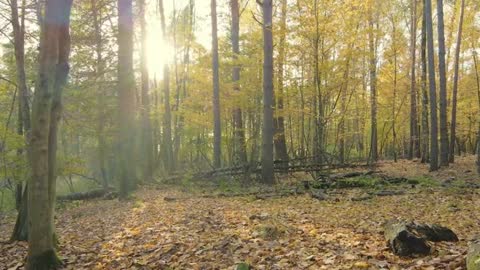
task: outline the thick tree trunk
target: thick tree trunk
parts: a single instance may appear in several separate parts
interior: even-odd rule
[[[466,259],[466,264],[467,270],[480,270],[480,241],[476,240],[478,241],[470,243],[467,256]]]
[[[245,140],[245,134],[242,115],[242,108],[238,105],[234,110],[233,116],[234,126],[234,150],[235,162],[241,164],[247,164],[247,156]],[[232,19],[231,24],[231,37],[233,57],[234,61],[238,60],[238,56],[240,53],[239,38],[240,13],[238,0],[230,0],[231,9],[231,13]],[[240,91],[240,87],[239,83],[240,79],[240,66],[236,63],[232,71],[232,80],[234,85],[233,90],[236,92]]]
[[[288,162],[289,158],[286,143],[284,114],[283,110],[284,106],[284,85],[284,72],[285,52],[286,34],[287,2],[286,0],[282,0],[281,5],[281,11],[280,28],[279,32],[280,38],[278,46],[278,71],[277,90],[275,93],[276,100],[275,104],[276,112],[276,116],[274,120],[274,132],[275,130],[274,139],[275,155],[277,160],[280,160],[284,162]]]
[[[61,101],[62,93],[69,71],[68,61],[70,49],[69,25],[72,0],[47,0],[46,5],[45,18],[41,33],[39,67],[39,73],[33,102],[32,117],[32,134],[30,144],[30,149],[32,169],[32,177],[28,186],[28,194],[29,246],[26,269],[55,269],[59,266],[60,262],[55,253],[54,232],[54,208],[55,200],[57,133],[61,110]]]
[[[411,66],[410,77],[411,81],[410,88],[410,137],[408,157],[410,160],[414,157],[420,158],[420,148],[418,131],[417,114],[417,105],[416,72],[416,44],[417,22],[417,0],[411,0],[412,5],[411,22],[411,42],[410,46],[411,52]]]
[[[435,74],[434,51],[433,30],[431,0],[425,0],[425,6],[424,10],[426,18],[426,30],[428,53],[428,72],[430,103],[430,145],[430,171],[436,171],[438,168],[438,142],[437,135],[438,137],[437,110],[437,100],[436,87]]]
[[[440,89],[439,93],[440,109],[440,166],[448,166],[449,161],[448,157],[449,151],[448,135],[447,112],[447,92],[446,81],[445,44],[444,30],[443,7],[443,0],[437,0],[437,13],[438,43],[439,49],[438,53],[439,69],[439,77]]]
[[[272,11],[273,7],[272,0],[264,0],[262,5],[263,15],[263,42],[264,40],[263,49],[264,54],[263,69],[263,125],[262,144],[263,142],[262,151],[262,179],[265,184],[274,184],[273,151],[273,137],[274,133],[273,116],[273,70],[273,56]]]
[[[220,105],[219,64],[218,53],[217,21],[216,4],[216,0],[211,0],[211,9],[212,31],[212,55],[213,87],[213,103],[214,137],[214,147],[213,151],[214,161],[214,168],[221,168],[221,128]]]
[[[135,138],[134,134],[135,126],[135,85],[133,69],[133,19],[132,0],[118,0],[119,27],[118,38],[118,87],[119,117],[118,121],[119,127],[119,140],[117,146],[119,150],[118,161],[119,168],[120,196],[124,200],[127,196],[129,191],[135,187],[135,157],[134,144]]]
[[[142,85],[141,98],[142,106],[141,110],[142,124],[142,145],[143,175],[144,181],[152,181],[153,173],[153,144],[152,131],[150,117],[150,110],[149,77],[147,65],[147,45],[146,38],[147,40],[146,21],[146,5],[145,0],[141,0],[139,1],[141,16],[141,79]]]
[[[454,74],[452,94],[452,112],[450,132],[450,141],[449,158],[449,162],[453,163],[455,158],[455,145],[456,131],[457,109],[458,82],[459,78],[459,62],[461,46],[462,33],[463,27],[463,23],[465,4],[465,0],[461,0],[461,7],[459,23],[457,38],[456,45],[454,65]]]

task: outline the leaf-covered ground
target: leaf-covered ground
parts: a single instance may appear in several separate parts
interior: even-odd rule
[[[307,195],[292,196],[260,200],[252,196],[207,198],[173,189],[145,187],[135,194],[135,199],[125,202],[107,200],[71,203],[57,211],[57,231],[60,238],[60,254],[65,263],[65,269],[233,269],[239,262],[247,262],[257,269],[464,269],[464,262],[468,241],[480,233],[480,196],[478,190],[464,188],[418,187],[413,188],[405,186],[406,194],[373,198],[363,201],[351,201],[366,191],[361,189],[337,190],[330,192],[328,201],[319,201]],[[398,218],[445,225],[454,230],[460,238],[460,242],[435,244],[433,255],[420,258],[399,258],[388,251],[382,232],[382,223],[393,218]],[[22,267],[26,251],[26,243],[1,243],[0,248],[0,269],[18,269]],[[8,239],[14,221],[12,217],[0,221],[1,242]],[[166,201],[164,197],[177,199]]]

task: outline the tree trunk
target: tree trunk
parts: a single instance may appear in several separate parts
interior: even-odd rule
[[[438,141],[437,137],[438,135],[437,102],[436,89],[435,72],[434,53],[433,30],[432,15],[431,0],[425,0],[425,6],[424,10],[426,18],[426,30],[428,53],[428,74],[430,102],[430,145],[430,171],[436,171],[438,168]]]
[[[282,0],[281,5],[281,12],[280,27],[279,32],[280,38],[278,46],[278,70],[277,91],[275,92],[276,102],[274,100],[276,107],[276,116],[274,120],[274,141],[275,153],[276,159],[285,162],[286,165],[289,159],[286,143],[284,114],[283,110],[284,106],[284,102],[283,98],[284,94],[284,73],[285,51],[286,37],[287,0]]]
[[[245,139],[245,133],[243,125],[242,110],[240,106],[234,108],[233,118],[234,124],[234,141],[235,139],[234,147],[235,151],[234,152],[235,158],[237,163],[242,164],[247,164],[247,157]],[[239,40],[239,35],[240,13],[238,0],[230,0],[231,8],[232,23],[231,28],[231,37],[233,57],[234,61],[237,61],[238,57],[240,53]],[[234,85],[233,90],[236,92],[240,91],[240,87],[239,83],[240,79],[240,66],[236,62],[232,71],[232,80]]]
[[[135,188],[135,165],[134,161],[135,157],[134,144],[135,138],[134,134],[135,126],[135,85],[133,69],[133,27],[132,0],[118,0],[119,27],[118,38],[118,87],[119,117],[118,121],[119,127],[119,139],[117,147],[119,148],[119,166],[120,198],[125,199],[131,189]]]
[[[72,0],[47,0],[44,24],[41,30],[41,34],[38,78],[33,102],[32,119],[32,134],[30,144],[32,175],[28,188],[28,196],[29,246],[26,269],[55,269],[61,264],[55,253],[54,232],[54,211],[55,197],[57,136],[58,124],[61,114],[61,104],[62,92],[67,79],[69,68],[68,61],[70,50],[70,38],[69,31],[70,13]]]
[[[163,134],[163,147],[164,163],[167,173],[172,173],[175,169],[175,164],[173,160],[172,132],[171,116],[170,95],[170,73],[168,64],[164,64],[163,77],[164,99],[164,119],[163,123],[164,127]],[[164,42],[168,40],[167,36],[165,20],[165,12],[163,6],[163,0],[159,0],[159,10],[161,18],[161,24]]]
[[[416,44],[417,22],[417,0],[411,0],[412,5],[411,22],[411,60],[412,58],[410,76],[411,74],[410,95],[410,137],[408,158],[411,159],[414,157],[420,158],[420,150],[418,130],[417,115],[417,102],[416,98],[417,94],[416,85]]]
[[[369,158],[370,163],[375,163],[378,159],[378,150],[377,143],[378,139],[377,130],[377,99],[376,82],[377,78],[376,69],[377,61],[375,43],[374,29],[373,14],[369,14],[369,55],[370,89],[371,123],[370,151]]]
[[[421,128],[421,162],[425,163],[429,162],[429,123],[428,119],[429,117],[428,110],[429,104],[428,100],[427,81],[427,58],[426,49],[427,45],[426,30],[426,25],[425,2],[427,0],[422,0],[423,2],[422,22],[421,41],[421,78],[422,100],[422,105]]]
[[[140,7],[141,27],[141,79],[142,85],[141,98],[142,106],[141,110],[142,122],[142,145],[143,175],[144,181],[152,181],[153,173],[153,144],[152,131],[150,119],[150,110],[149,77],[147,65],[147,45],[146,41],[147,37],[146,24],[146,5],[145,0],[140,0],[139,3]]]
[[[440,109],[440,166],[448,166],[449,161],[448,157],[449,151],[448,135],[447,112],[447,100],[446,77],[445,48],[444,26],[443,11],[443,0],[437,0],[437,19],[438,37],[439,55],[438,59],[439,63],[439,77],[440,89],[439,93]]]
[[[264,184],[274,184],[273,151],[273,137],[274,133],[273,116],[273,51],[272,16],[272,11],[273,7],[272,0],[264,0],[262,5],[263,15],[263,42],[264,40],[263,49],[264,54],[263,71],[263,126],[262,143],[263,141],[262,150],[262,179]]]
[[[220,106],[220,101],[219,68],[218,48],[217,25],[216,0],[211,0],[211,9],[212,31],[212,59],[213,81],[213,98],[214,132],[214,148],[213,152],[214,156],[214,168],[221,168],[221,129]]]
[[[478,64],[476,48],[474,44],[472,44],[472,49],[473,47],[472,53],[474,65],[476,82],[477,90],[477,94],[479,109],[480,107],[480,81],[479,66]],[[476,149],[477,159],[476,163],[477,167],[477,171],[480,176],[480,120],[479,118],[478,123],[477,144]]]
[[[466,258],[466,269],[469,270],[480,270],[480,243],[478,239],[477,240],[471,243],[470,243],[468,251]]]
[[[465,4],[465,0],[461,0],[461,7],[459,23],[456,45],[454,64],[454,74],[452,94],[452,114],[450,132],[450,141],[449,158],[449,162],[453,163],[455,158],[455,145],[456,131],[457,109],[457,98],[458,90],[459,68],[459,62],[461,46],[462,33],[463,27],[463,23]]]
[[[18,4],[17,0],[13,0],[10,2],[11,6],[11,19],[14,37],[14,46],[16,66],[17,84],[19,91],[19,131],[18,129],[19,135],[25,136],[25,141],[27,146],[30,139],[31,122],[30,119],[30,111],[28,99],[29,93],[26,82],[25,67],[25,52],[24,45],[25,23],[25,0],[22,1],[22,12],[20,17],[18,13]],[[22,191],[22,184],[19,184],[20,188],[17,193],[17,198],[18,214],[15,226],[11,238],[12,241],[26,241],[28,238],[28,233],[27,214],[28,210],[27,197],[27,191],[28,185],[25,183],[25,191]],[[30,162],[29,154],[27,151],[27,162]],[[19,155],[23,155],[23,151],[19,150]],[[27,177],[30,177],[30,172],[27,172]]]

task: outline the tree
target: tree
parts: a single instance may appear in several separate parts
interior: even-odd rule
[[[429,106],[428,102],[427,77],[427,45],[426,14],[425,12],[426,0],[422,0],[423,2],[422,22],[421,39],[421,86],[422,102],[421,125],[421,162],[426,164],[429,160],[429,123],[428,119],[429,117],[428,110]]]
[[[46,0],[45,17],[41,31],[38,77],[32,107],[32,132],[30,142],[30,151],[32,174],[28,186],[28,207],[29,211],[28,218],[29,222],[28,235],[29,245],[26,269],[55,269],[61,264],[55,252],[54,231],[54,213],[56,182],[56,158],[58,125],[61,115],[63,89],[67,81],[69,71],[70,37],[69,31],[72,0]]]
[[[234,137],[235,141],[234,145],[235,149],[235,154],[236,161],[240,164],[247,164],[247,158],[245,138],[245,133],[243,124],[242,113],[242,109],[238,105],[234,110],[233,114],[234,128]],[[233,57],[234,61],[238,61],[238,56],[240,53],[239,38],[240,15],[239,4],[238,0],[231,0],[230,2],[232,19],[231,20],[231,38]],[[235,92],[240,91],[240,87],[239,83],[240,79],[240,66],[236,63],[232,70],[232,79],[234,86],[233,88]]]
[[[212,31],[212,66],[213,78],[213,104],[214,126],[214,168],[221,168],[221,129],[220,106],[220,96],[219,69],[218,48],[217,25],[216,0],[211,0],[211,9]]]
[[[164,165],[168,173],[172,173],[175,169],[175,164],[173,158],[172,133],[171,113],[170,96],[170,75],[169,66],[165,62],[163,70],[164,109],[163,134],[163,142],[162,146],[164,158]],[[163,0],[159,0],[159,11],[161,19],[161,25],[163,36],[164,41],[168,41],[165,21],[165,13],[163,4]]]
[[[448,136],[447,113],[447,101],[446,78],[445,48],[444,26],[443,11],[443,0],[437,0],[437,17],[438,21],[437,25],[438,31],[438,43],[439,49],[438,53],[439,69],[439,77],[440,89],[439,93],[440,107],[440,166],[447,166],[449,162],[448,156],[449,150]]]
[[[408,158],[411,159],[415,156],[416,157],[420,157],[420,149],[418,132],[417,113],[417,105],[416,74],[416,50],[417,18],[417,0],[412,0],[411,13],[411,44],[410,42],[411,55],[410,88],[410,137]]]
[[[433,30],[432,15],[431,0],[425,0],[425,5],[424,9],[426,20],[426,33],[428,53],[428,73],[430,104],[430,171],[436,171],[438,168],[438,142],[437,135],[438,137],[437,110],[436,83],[435,78],[434,48],[433,37]]]
[[[263,18],[263,51],[264,55],[263,66],[263,123],[262,146],[262,179],[265,184],[274,184],[273,141],[274,130],[273,121],[273,75],[273,49],[272,18],[272,0],[263,0],[262,4]]]
[[[450,132],[450,139],[449,158],[449,162],[453,163],[455,158],[455,150],[456,134],[457,112],[457,102],[458,90],[459,68],[459,62],[461,45],[463,25],[464,14],[465,6],[465,0],[461,0],[461,7],[457,38],[456,43],[455,57],[454,64],[454,73],[452,95],[452,112]]]
[[[22,10],[21,16],[18,13],[18,4],[17,0],[11,0],[10,4],[11,10],[11,20],[14,38],[14,45],[16,68],[16,80],[19,92],[18,107],[19,105],[19,125],[18,134],[24,136],[27,143],[30,138],[30,131],[31,127],[30,118],[30,108],[28,99],[29,95],[29,92],[26,81],[25,66],[25,48],[24,44],[25,34],[25,1],[22,1],[21,11]],[[26,241],[28,238],[28,226],[27,222],[28,216],[28,206],[27,202],[28,194],[28,187],[20,182],[17,184],[16,191],[17,201],[19,201],[17,219],[11,238],[12,241]],[[24,152],[20,150],[19,154],[21,157]]]
[[[377,91],[376,87],[377,81],[377,67],[376,40],[375,41],[374,30],[373,11],[370,10],[368,19],[369,27],[368,35],[369,45],[369,69],[370,81],[369,79],[370,87],[371,124],[370,148],[369,161],[373,163],[378,160],[378,148],[377,143],[378,143],[377,120]]]
[[[276,100],[275,105],[276,112],[276,116],[274,120],[274,145],[275,149],[276,159],[280,160],[287,164],[289,158],[286,144],[285,129],[285,120],[283,115],[284,103],[284,70],[286,38],[286,34],[287,28],[286,24],[287,14],[287,0],[282,0],[281,5],[281,14],[279,34],[280,39],[278,46],[278,62],[277,60],[278,70],[277,89],[275,93]]]
[[[118,143],[119,153],[118,158],[120,189],[120,197],[125,199],[129,191],[135,186],[135,164],[132,158],[134,155],[134,144],[135,138],[134,134],[135,126],[135,82],[133,70],[133,27],[132,4],[132,0],[118,0],[118,87],[119,115],[118,124],[119,132]]]
[[[142,124],[142,131],[141,129],[142,137],[142,142],[143,170],[143,176],[145,181],[151,181],[153,176],[153,144],[152,131],[150,119],[150,106],[149,83],[149,75],[147,65],[147,45],[146,41],[147,37],[146,26],[146,5],[145,0],[139,0],[140,9],[141,23],[140,22],[141,30],[141,90],[141,98],[142,106],[141,110]]]

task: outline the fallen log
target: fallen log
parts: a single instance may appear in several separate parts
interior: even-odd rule
[[[466,259],[467,270],[480,270],[480,240],[476,240],[478,241],[472,242],[469,246],[469,247]]]
[[[384,228],[384,235],[387,241],[388,246],[392,250],[394,254],[401,256],[405,256],[426,255],[430,253],[431,248],[427,241],[437,242],[444,241],[449,241],[454,242],[459,240],[457,236],[451,229],[435,224],[433,225],[393,220],[385,223]]]
[[[92,191],[72,193],[67,195],[57,196],[57,200],[60,201],[66,201],[85,200],[101,198],[108,199],[113,199],[118,197],[118,193],[115,191],[111,189],[97,189],[91,190]]]

